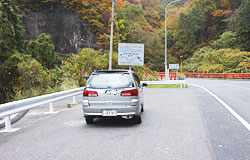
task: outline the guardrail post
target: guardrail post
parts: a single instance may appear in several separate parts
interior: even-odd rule
[[[5,130],[11,130],[11,121],[10,116],[6,116],[8,117],[5,117]]]
[[[53,103],[49,103],[49,112],[51,113],[55,112],[54,111]]]
[[[182,88],[182,82],[180,85],[180,88]]]
[[[73,96],[73,100],[72,104],[76,104],[76,96]]]
[[[1,131],[0,132],[1,133],[15,132],[16,131],[20,129],[18,128],[12,128],[11,125],[11,119],[10,115],[6,117],[5,118],[5,129]]]
[[[45,114],[49,114],[58,113],[58,111],[54,111],[54,107],[53,103],[49,103],[49,112],[45,112]]]

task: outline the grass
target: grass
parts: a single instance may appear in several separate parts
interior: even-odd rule
[[[150,84],[152,85],[148,85],[147,88],[180,88],[180,84]],[[187,84],[185,88],[188,88]]]
[[[32,88],[29,90],[17,92],[16,94],[12,96],[12,101],[15,101],[24,99],[38,96],[48,94],[57,92],[76,88],[80,87],[76,84],[77,83],[69,79],[65,79],[65,81],[59,86],[54,87],[56,88],[49,88],[45,90],[44,90],[37,88]],[[0,121],[4,119],[2,118],[0,118]]]
[[[57,86],[54,88],[49,88],[49,86],[46,90],[37,88],[31,88],[28,90],[21,91],[17,92],[16,93],[13,97],[12,95],[12,101],[15,101],[24,99],[38,96],[48,94],[62,91],[76,88],[80,87],[76,84],[77,83],[73,81],[68,79],[64,79],[66,80],[59,85],[61,86]]]

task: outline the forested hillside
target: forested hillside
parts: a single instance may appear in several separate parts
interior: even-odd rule
[[[176,3],[169,7],[168,12],[168,52],[169,56],[168,63],[179,63],[179,57],[184,55],[184,59],[190,58],[196,50],[209,45],[212,49],[220,49],[213,46],[213,44],[224,32],[229,31],[236,35],[237,41],[239,44],[236,48],[249,52],[249,39],[247,31],[249,30],[248,17],[243,17],[239,16],[243,12],[245,16],[249,16],[249,0],[243,0],[242,8],[247,7],[240,12],[239,8],[241,4],[241,0],[184,0],[184,1]],[[151,69],[159,71],[164,71],[164,40],[164,9],[167,3],[171,2],[171,0],[126,0],[128,1],[116,0],[115,22],[114,33],[114,51],[117,52],[118,43],[124,42],[129,43],[145,43],[145,62]],[[37,11],[46,8],[54,8],[59,5],[76,12],[91,28],[91,29],[97,36],[98,43],[101,49],[106,50],[109,48],[110,26],[111,0],[58,0],[18,0],[21,8],[25,10]],[[187,72],[199,69],[190,67],[186,66]],[[240,33],[244,29],[245,33]]]
[[[72,82],[80,86],[84,85],[84,78],[95,69],[105,69],[108,65],[108,54],[110,39],[110,24],[112,0],[0,0],[0,75],[1,79],[0,84],[0,95],[1,103],[15,99],[52,92],[55,88],[66,85],[68,81]],[[182,0],[184,1],[175,3],[168,8],[168,63],[180,63],[180,56],[184,56],[184,70],[190,72],[250,72],[250,0]],[[114,36],[114,50],[113,68],[120,68],[117,64],[117,51],[118,43],[141,43],[145,44],[145,67],[135,67],[134,69],[139,72],[141,77],[147,72],[155,75],[154,71],[164,71],[165,17],[164,12],[165,6],[173,0],[116,0],[115,7]],[[88,44],[85,45],[96,49],[79,48],[79,52],[63,55],[55,51],[55,47],[51,40],[51,35],[44,33],[35,39],[29,41],[24,39],[25,30],[22,26],[22,21],[21,12],[30,13],[40,12],[44,10],[54,11],[54,10],[60,8],[74,12],[83,20],[84,24],[88,25],[91,33],[95,34],[96,39],[99,47],[94,47]],[[155,76],[147,77],[153,79]],[[52,37],[53,40],[57,39]]]

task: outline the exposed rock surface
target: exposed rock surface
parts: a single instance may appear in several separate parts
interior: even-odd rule
[[[36,12],[22,12],[23,18],[23,25],[26,31],[25,34],[25,39],[28,40],[32,39],[36,39],[39,34],[44,33],[50,34],[52,36],[52,40],[55,46],[57,52],[66,54],[71,53],[79,53],[82,48],[89,48],[87,47],[98,49],[99,47],[96,42],[97,42],[95,34],[91,32],[88,26],[84,22],[76,13],[66,9],[62,8],[56,8],[58,9],[49,10],[49,9]]]

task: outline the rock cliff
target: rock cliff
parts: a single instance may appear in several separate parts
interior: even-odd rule
[[[97,42],[95,34],[91,32],[89,28],[84,22],[76,13],[66,9],[58,7],[58,8],[52,10],[48,9],[37,12],[22,12],[23,20],[23,24],[25,31],[25,39],[28,40],[32,39],[36,39],[39,34],[43,33],[50,34],[55,47],[57,52],[66,54],[71,53],[79,53],[82,48],[90,48],[99,49],[99,47],[96,42]]]

